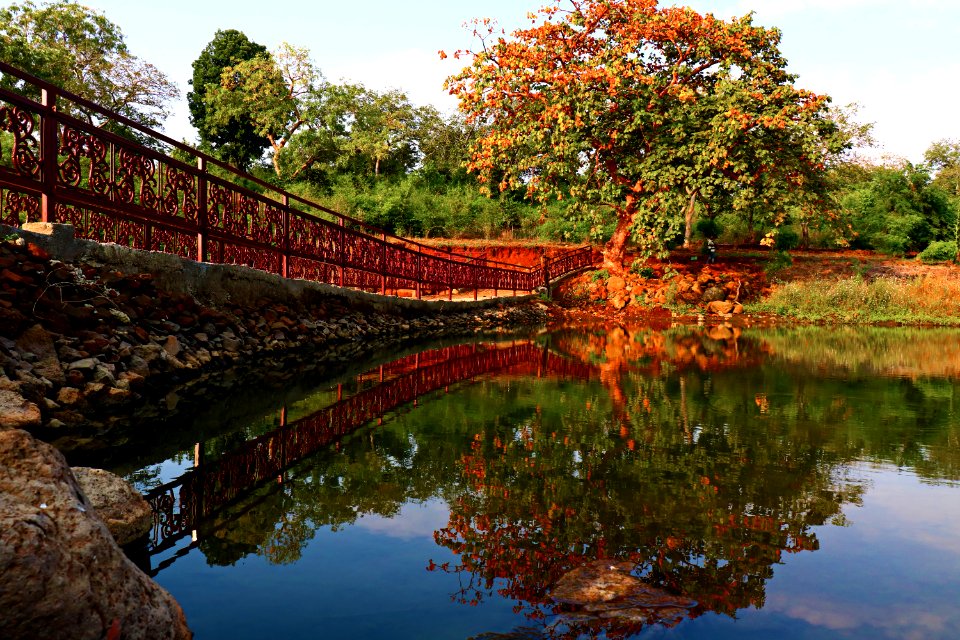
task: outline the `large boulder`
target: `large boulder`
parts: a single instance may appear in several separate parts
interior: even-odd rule
[[[119,637],[128,640],[166,639],[175,640],[192,638],[181,609],[171,596],[126,558],[84,494],[62,455],[49,445],[36,440],[22,430],[0,431],[0,612],[0,637],[9,638],[100,640],[105,637]]]
[[[122,546],[130,543],[147,534],[152,526],[153,514],[150,505],[136,490],[120,477],[106,470],[86,467],[73,467],[72,471],[85,495],[118,544]]]

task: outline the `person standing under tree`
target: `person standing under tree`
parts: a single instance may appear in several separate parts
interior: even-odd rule
[[[707,256],[707,263],[712,264],[716,262],[716,245],[713,238],[708,238],[706,242],[705,249]]]

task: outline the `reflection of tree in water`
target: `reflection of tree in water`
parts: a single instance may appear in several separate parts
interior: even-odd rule
[[[615,428],[584,433],[554,430],[557,426],[537,424],[525,430],[483,429],[476,433],[469,453],[461,458],[462,474],[471,479],[471,488],[451,504],[450,524],[436,534],[437,542],[460,555],[461,564],[439,569],[471,574],[457,599],[473,605],[494,592],[517,601],[531,619],[539,619],[564,610],[550,601],[550,587],[572,568],[600,557],[630,562],[647,583],[698,600],[690,615],[711,611],[733,615],[740,607],[763,605],[765,585],[783,554],[818,548],[810,528],[839,513],[842,503],[856,498],[860,489],[833,482],[830,461],[811,443],[724,424],[704,425],[695,442],[689,442],[675,422],[665,423],[646,441],[629,446]],[[644,625],[635,621],[600,617],[569,622],[569,637],[604,630],[608,637],[628,636]]]
[[[948,380],[910,381],[876,378],[817,378],[808,366],[762,363],[767,347],[758,337],[711,336],[706,329],[686,328],[673,332],[627,331],[588,336],[556,335],[551,344],[607,369],[595,383],[525,379],[482,380],[451,395],[435,394],[385,427],[349,435],[336,447],[292,468],[281,481],[261,488],[211,525],[202,545],[210,563],[230,563],[254,551],[277,563],[294,561],[317,527],[343,528],[363,514],[395,515],[405,502],[442,497],[451,507],[449,525],[436,533],[436,542],[460,555],[458,563],[428,565],[428,569],[459,573],[464,589],[454,597],[470,605],[496,594],[511,599],[539,630],[556,636],[604,633],[609,637],[628,637],[656,618],[583,616],[583,610],[551,600],[551,588],[571,570],[600,558],[630,563],[634,574],[653,587],[697,600],[683,615],[697,616],[709,610],[731,616],[745,606],[763,607],[766,583],[786,554],[818,548],[812,526],[843,522],[842,505],[859,502],[863,487],[844,477],[845,464],[862,457],[923,468],[930,478],[956,479],[956,452],[930,457],[938,442],[957,437],[952,409],[956,383]]]

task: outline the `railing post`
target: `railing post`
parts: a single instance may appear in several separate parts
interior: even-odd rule
[[[291,246],[290,227],[289,196],[285,193],[282,197],[283,212],[282,210],[282,224],[283,228],[282,235],[282,253],[281,274],[283,278],[289,278],[290,246]]]
[[[475,260],[473,266],[473,273],[474,295],[474,301],[478,301],[479,281],[479,268]]]
[[[339,285],[342,289],[345,285],[345,234],[346,236],[344,227],[345,223],[343,218],[339,218],[339,222],[340,228],[338,248],[339,274]]]
[[[448,258],[447,261],[447,273],[448,295],[448,300],[452,301],[453,291],[453,270],[452,266],[453,262],[452,255],[452,249],[447,249]]]
[[[386,234],[381,232],[381,259],[380,263],[381,277],[381,295],[385,295],[386,293]]]
[[[55,117],[57,106],[57,95],[52,89],[44,88],[41,97],[43,109],[41,128],[41,158],[42,166],[41,221],[47,223],[56,222],[55,198],[59,148],[59,140],[57,123]]]
[[[197,222],[198,226],[197,241],[197,262],[206,262],[208,250],[208,236],[207,232],[208,220],[208,186],[206,162],[204,157],[197,157],[197,168],[199,172],[197,181],[198,197],[198,203]]]
[[[422,264],[421,266],[422,249],[420,245],[417,246],[416,267],[416,297],[418,300],[422,298]]]

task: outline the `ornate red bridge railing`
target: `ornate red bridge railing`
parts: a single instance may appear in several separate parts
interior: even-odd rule
[[[595,263],[591,247],[574,249],[536,267],[523,267],[444,251],[398,237],[276,187],[91,102],[0,62],[0,96],[0,223],[15,226],[35,221],[71,223],[79,237],[168,253],[203,262],[241,264],[288,277],[299,278],[383,292],[400,289],[415,290],[419,298],[424,288],[434,291],[457,289],[531,291],[566,273]],[[141,144],[97,126],[106,123],[127,128],[147,143]],[[73,111],[91,114],[89,121],[69,115]]]
[[[197,528],[200,522],[211,517],[264,482],[275,479],[291,466],[357,429],[426,394],[481,375],[525,367],[540,377],[574,378],[588,380],[597,376],[597,370],[592,366],[554,354],[548,348],[522,341],[508,346],[486,345],[457,345],[411,355],[391,362],[358,377],[375,381],[372,386],[343,399],[338,391],[338,402],[287,425],[283,413],[281,419],[281,426],[273,431],[246,442],[219,460],[198,464],[194,470],[145,494],[154,511],[154,525],[150,535],[150,554],[154,555],[171,548],[177,541]]]

